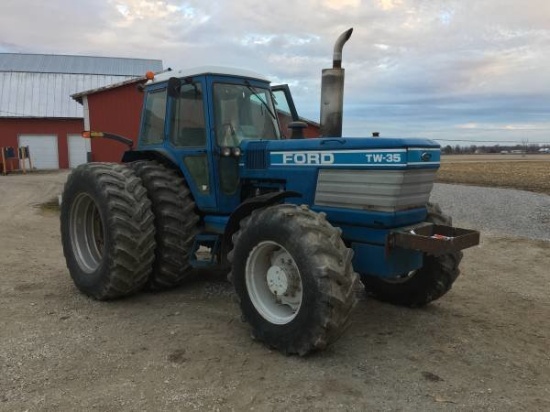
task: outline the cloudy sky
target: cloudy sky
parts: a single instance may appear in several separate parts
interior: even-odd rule
[[[473,141],[550,142],[550,1],[546,0],[245,0],[188,1],[117,0],[0,0],[0,52],[47,53],[152,58],[162,59],[165,67],[178,68],[209,64],[247,68],[267,75],[273,82],[290,84],[300,114],[315,120],[319,119],[320,70],[331,66],[333,44],[338,35],[353,26],[353,35],[344,48],[343,65],[346,69],[344,136],[367,136],[378,130],[384,136],[420,136],[436,139],[446,145],[446,139]]]

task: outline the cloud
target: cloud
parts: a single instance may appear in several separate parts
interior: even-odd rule
[[[330,9],[337,10],[341,10],[348,7],[355,8],[359,7],[361,3],[361,0],[324,0],[322,4],[326,7]]]
[[[542,124],[491,124],[467,123],[455,126],[459,129],[478,130],[486,130],[509,131],[519,131],[542,130],[547,130],[548,124],[540,125]]]
[[[465,124],[457,125],[456,128],[461,129],[479,129],[480,127],[480,125],[476,123],[467,123]]]
[[[212,64],[242,67],[263,73],[273,79],[291,83],[298,108],[303,115],[319,119],[320,70],[331,65],[333,43],[339,34],[350,27],[354,27],[353,36],[344,48],[343,63],[346,71],[344,132],[357,135],[376,128],[385,134],[449,136],[461,133],[475,139],[477,133],[503,133],[502,138],[511,139],[526,135],[532,138],[549,140],[546,119],[550,114],[550,4],[542,0],[532,0],[522,3],[515,0],[487,0],[480,2],[449,0],[307,0],[289,3],[272,0],[221,0],[215,3],[195,0],[111,0],[100,2],[89,0],[53,0],[46,2],[35,0],[3,0],[0,15],[0,51],[98,55],[163,59],[165,66],[173,68]],[[455,127],[468,124],[495,125],[490,131],[485,127]],[[506,125],[534,125],[523,129]]]
[[[399,0],[378,0],[375,2],[377,6],[383,10],[388,11],[395,9],[395,8],[403,5],[403,2]]]

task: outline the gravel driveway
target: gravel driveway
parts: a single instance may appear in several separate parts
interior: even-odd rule
[[[439,203],[445,213],[451,215],[455,225],[473,228],[489,234],[519,237],[542,240],[550,240],[550,196],[519,190],[444,184],[435,184],[430,201]]]

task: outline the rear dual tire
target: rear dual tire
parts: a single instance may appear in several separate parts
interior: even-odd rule
[[[146,190],[154,217],[156,248],[152,272],[146,284],[146,288],[153,291],[167,289],[180,285],[191,277],[193,273],[190,263],[190,257],[199,219],[195,211],[195,204],[191,198],[189,189],[184,179],[175,169],[169,168],[155,161],[139,161],[128,164],[141,180]]]
[[[69,176],[63,192],[61,211],[61,230],[63,250],[69,272],[77,288],[87,295],[99,300],[115,299],[133,294],[143,288],[150,276],[154,259],[155,239],[154,219],[149,199],[140,179],[127,166],[108,163],[90,163],[77,167]]]

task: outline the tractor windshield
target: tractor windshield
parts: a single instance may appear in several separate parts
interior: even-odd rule
[[[280,139],[280,132],[277,118],[274,116],[275,110],[273,106],[270,90],[246,85],[215,83],[213,89],[214,99],[215,125],[217,144],[223,147],[237,147],[243,139]]]

